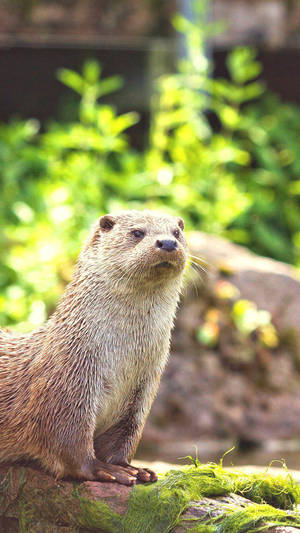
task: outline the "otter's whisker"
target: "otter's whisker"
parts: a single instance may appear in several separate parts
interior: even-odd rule
[[[212,266],[208,261],[203,258],[201,258],[190,254],[188,255],[190,260],[196,264],[200,266],[204,269],[206,270],[210,267]]]

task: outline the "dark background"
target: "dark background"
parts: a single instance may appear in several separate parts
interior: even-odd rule
[[[153,52],[149,49],[103,48],[88,46],[63,46],[58,44],[52,47],[23,44],[0,48],[0,70],[2,81],[0,85],[0,121],[6,122],[13,117],[38,119],[42,124],[51,119],[69,120],[73,118],[73,111],[76,95],[58,81],[56,77],[57,70],[62,67],[80,70],[85,60],[89,58],[95,58],[102,64],[104,77],[119,73],[124,78],[124,88],[109,97],[109,101],[114,103],[120,112],[135,110],[140,113],[141,119],[138,125],[132,130],[133,142],[138,146],[142,146],[149,119],[149,109],[153,75],[149,69],[150,57],[163,54],[171,70],[174,59],[175,44],[171,42],[167,48]],[[259,57],[263,65],[263,79],[269,88],[286,101],[300,103],[300,49],[259,50]],[[222,49],[214,49],[211,54],[215,65],[214,75],[227,77],[227,73],[225,61],[228,50]]]

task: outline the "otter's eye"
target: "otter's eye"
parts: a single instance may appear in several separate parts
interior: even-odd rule
[[[143,238],[145,236],[145,232],[141,230],[134,230],[131,232],[134,236],[135,237],[140,239]]]
[[[179,238],[180,234],[179,230],[175,230],[173,233],[174,236],[177,240]]]

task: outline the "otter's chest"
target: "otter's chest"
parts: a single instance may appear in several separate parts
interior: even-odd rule
[[[131,321],[111,325],[109,337],[102,345],[100,356],[102,367],[102,385],[99,395],[97,421],[97,426],[104,430],[120,419],[125,412],[136,390],[143,383],[154,380],[153,376],[160,375],[164,369],[169,349],[169,343],[171,326],[169,322],[149,319],[135,324]]]

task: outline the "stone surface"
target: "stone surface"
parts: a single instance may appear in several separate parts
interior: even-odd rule
[[[243,297],[254,301],[259,307],[270,311],[276,324],[280,329],[295,327],[300,335],[300,277],[296,270],[287,264],[264,257],[258,256],[251,252],[247,248],[233,244],[225,239],[215,236],[199,232],[191,233],[189,242],[191,251],[194,255],[203,257],[211,274],[216,274],[219,269],[224,270],[230,275],[225,277],[240,290]]]
[[[25,37],[26,33],[30,33],[31,38],[36,35],[50,36],[55,35],[84,39],[92,34],[96,38],[100,36],[125,37],[149,36],[153,31],[155,24],[170,26],[166,20],[172,10],[172,0],[168,0],[163,6],[153,9],[150,3],[137,0],[132,0],[125,2],[108,2],[104,0],[73,0],[46,2],[42,0],[36,0],[32,2],[14,2],[8,3],[0,1],[0,33],[20,33]]]
[[[93,507],[93,504],[105,503],[119,515],[124,515],[127,509],[131,488],[115,484],[107,483],[90,482],[74,483],[66,481],[57,481],[44,473],[31,468],[19,466],[7,466],[1,465],[0,470],[0,533],[86,533],[93,531],[100,533],[119,533],[118,526],[108,527],[104,525],[100,507]],[[174,528],[173,533],[182,533],[196,524],[189,519],[195,518],[204,520],[212,515],[222,520],[222,514],[231,508],[242,509],[252,502],[234,494],[230,494],[217,498],[204,498],[199,501],[193,501],[182,517],[184,527],[178,526]],[[271,533],[296,533],[299,529],[282,527],[263,530]]]
[[[214,0],[212,8],[215,20],[226,20],[226,29],[221,35],[217,36],[216,41],[222,45],[226,44],[230,45],[244,43],[245,44],[255,43],[272,46],[281,46],[285,43],[287,27],[287,3],[280,0]]]
[[[183,533],[193,528],[195,524],[193,521],[194,519],[203,520],[214,517],[218,524],[218,517],[220,517],[219,523],[223,522],[221,518],[229,509],[234,508],[235,511],[242,510],[248,505],[253,504],[249,500],[235,494],[213,498],[204,498],[200,501],[191,502],[189,509],[183,514],[183,524],[175,529],[176,533]],[[295,533],[299,532],[299,528],[289,527],[273,527],[262,530],[267,533]]]
[[[100,501],[108,505],[112,510],[122,516],[126,512],[131,489],[117,484],[92,482],[74,483],[70,481],[57,481],[52,477],[42,472],[32,468],[16,466],[0,466],[0,533],[28,533],[85,533],[89,531],[106,532],[101,529],[102,521],[101,510],[91,513],[90,508],[87,504],[91,505]]]
[[[179,5],[173,0],[165,0],[165,2],[141,2],[137,0],[128,0],[124,2],[108,2],[104,0],[67,0],[46,2],[42,0],[33,0],[26,2],[0,2],[0,33],[9,34],[21,34],[23,39],[39,36],[43,39],[57,35],[66,39],[85,39],[92,35],[96,39],[102,36],[127,38],[159,36],[170,36],[174,34],[170,20]],[[216,20],[224,20],[227,26],[224,32],[214,37],[214,42],[222,46],[254,43],[258,45],[277,47],[288,45],[299,45],[300,12],[298,0],[230,0],[212,0],[212,17]],[[183,2],[182,11],[186,9]]]

